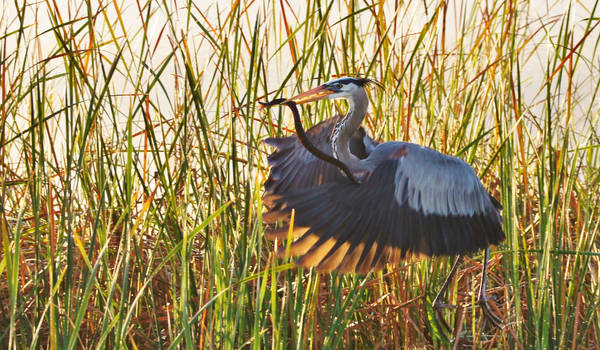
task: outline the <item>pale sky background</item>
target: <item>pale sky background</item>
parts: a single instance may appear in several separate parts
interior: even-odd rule
[[[540,113],[542,106],[535,103],[544,99],[544,95],[538,95],[543,79],[548,52],[554,51],[552,43],[559,29],[561,18],[566,14],[568,6],[572,5],[574,37],[578,40],[582,37],[585,24],[584,19],[590,17],[593,1],[543,0],[518,3],[526,9],[527,22],[534,23],[531,28],[545,27],[529,44],[529,53],[536,46],[535,52],[522,61],[522,83],[525,105],[533,106],[532,114]],[[21,47],[19,60],[23,61],[28,72],[34,73],[38,63],[49,57],[56,48],[56,40],[51,31],[46,31],[53,26],[46,6],[56,3],[61,10],[62,21],[84,17],[87,9],[81,1],[56,0],[55,2],[39,2],[30,4],[25,19],[28,48],[27,55]],[[206,79],[210,79],[215,69],[210,43],[197,28],[196,24],[186,24],[186,1],[166,1],[168,8],[163,7],[163,2],[153,2],[153,13],[148,28],[148,40],[154,44],[161,35],[163,29],[171,20],[178,33],[185,32],[190,46],[198,54],[197,59]],[[583,57],[574,79],[582,106],[589,106],[594,87],[591,83],[599,81],[600,58],[592,55],[596,39],[592,38],[584,47]],[[124,21],[123,25],[131,43],[130,49],[124,50],[123,59],[135,60],[131,57],[141,50],[142,40],[141,30],[142,24],[136,1],[117,1]],[[413,1],[406,5],[405,11],[413,16],[403,16],[410,19],[401,21],[400,36],[393,41],[415,40],[415,28],[420,29],[428,18],[424,11],[423,1]],[[473,11],[469,1],[449,0],[449,21],[447,47],[451,48],[456,37],[456,31],[460,26],[461,12],[476,16],[482,15]],[[102,3],[106,8],[105,17],[100,16],[95,23],[96,41],[108,42],[112,39],[106,23],[117,19],[114,3],[106,1],[92,1],[92,8],[98,9]],[[277,88],[293,65],[288,55],[275,55],[269,65],[268,86],[273,89]],[[230,10],[230,1],[213,1],[199,0],[192,2],[197,11],[208,16],[208,21],[216,21],[220,12],[222,17]],[[267,15],[272,9],[272,5],[279,6],[280,2],[257,0],[250,5],[242,20],[251,29],[257,15],[267,19],[260,25],[269,25]],[[14,1],[3,0],[3,11],[0,17],[0,33],[6,33],[18,29]],[[154,54],[145,61],[152,67],[157,67],[173,49],[164,32]],[[134,78],[116,77],[114,84],[125,96],[133,90],[131,82],[139,80],[143,84],[150,81],[151,75],[135,77],[136,67],[131,72]],[[267,52],[272,53],[285,39],[285,33],[273,31],[273,38],[266,38]],[[167,89],[183,82],[176,82],[175,65],[171,64],[161,79]],[[48,83],[48,90],[56,92],[56,104],[61,105],[60,99],[65,90],[64,79]],[[156,95],[152,98],[164,106],[183,97],[174,95],[166,96],[160,89],[155,89]],[[343,1],[333,6],[331,24],[347,10]],[[303,1],[293,2],[283,2],[301,16],[306,9]],[[116,45],[107,45],[101,49],[106,58],[113,56],[117,51]],[[46,70],[63,69],[60,60],[55,60],[47,65]],[[366,23],[372,20],[368,11],[364,11],[357,20]],[[15,53],[14,40],[8,39],[6,53]],[[385,14],[392,18],[394,2],[389,0],[385,5],[390,10]],[[23,129],[29,122],[26,105],[23,109]],[[121,26],[112,26],[117,28],[115,35],[119,37],[124,34]],[[122,102],[125,108],[131,103],[126,97]],[[596,29],[591,35],[600,35],[600,30]],[[359,7],[365,7],[365,3],[357,2]],[[126,118],[127,110],[122,110],[122,115]],[[239,79],[244,79],[243,70]],[[302,77],[308,80],[315,77]],[[295,23],[293,16],[289,21]],[[290,88],[295,84],[289,83]],[[168,28],[165,33],[171,32]]]

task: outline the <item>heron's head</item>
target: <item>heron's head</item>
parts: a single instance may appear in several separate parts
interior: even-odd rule
[[[334,79],[308,91],[304,92],[287,100],[293,101],[297,104],[301,104],[324,99],[333,99],[351,96],[359,90],[364,90],[367,85],[372,83],[379,85],[376,81],[365,78],[358,78],[344,77],[342,78]]]

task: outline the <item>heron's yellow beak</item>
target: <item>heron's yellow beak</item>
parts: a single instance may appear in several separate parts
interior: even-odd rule
[[[322,85],[321,86],[299,94],[293,97],[288,99],[288,101],[292,101],[297,104],[301,104],[310,102],[323,99],[335,92],[329,89]]]

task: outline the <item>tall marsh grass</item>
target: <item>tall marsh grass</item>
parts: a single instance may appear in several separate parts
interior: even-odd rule
[[[0,207],[0,346],[8,348],[301,348],[479,347],[484,348],[600,348],[600,170],[600,103],[600,19],[598,2],[483,1],[467,6],[461,1],[310,1],[303,2],[242,0],[229,2],[181,1],[74,1],[4,2],[0,22]],[[364,124],[377,139],[414,141],[470,162],[492,194],[502,202],[506,241],[492,252],[488,292],[506,325],[502,330],[487,324],[476,303],[482,255],[467,258],[450,289],[449,301],[459,307],[444,314],[450,333],[435,320],[430,304],[452,263],[451,257],[410,261],[367,276],[315,273],[276,258],[274,244],[263,238],[261,186],[268,173],[263,137],[291,134],[293,127],[288,110],[257,111],[256,101],[294,94],[339,75],[367,76],[383,83],[385,90],[370,90],[372,106]],[[306,127],[345,109],[343,102],[321,102],[302,109]]]

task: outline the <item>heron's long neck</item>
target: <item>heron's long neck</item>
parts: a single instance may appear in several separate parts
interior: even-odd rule
[[[334,128],[331,140],[332,150],[333,156],[346,164],[352,170],[360,170],[362,166],[362,162],[355,156],[351,153],[349,145],[351,137],[358,128],[365,117],[368,105],[368,98],[365,89],[359,89],[348,99],[349,105],[349,110],[346,116],[340,120]]]

